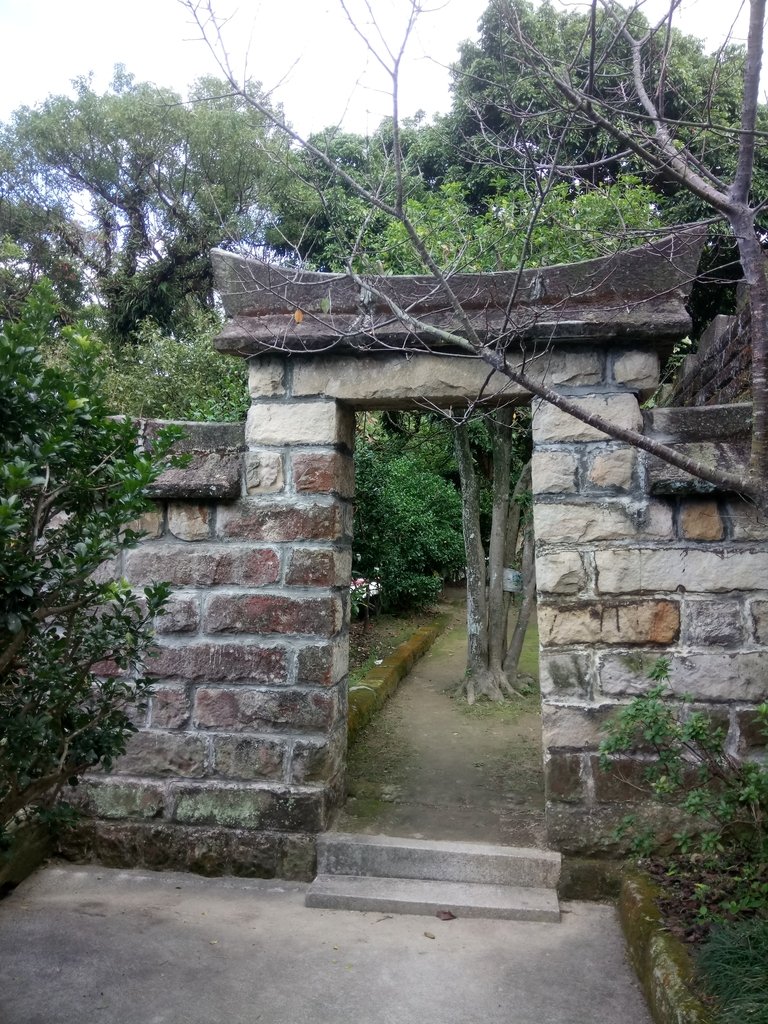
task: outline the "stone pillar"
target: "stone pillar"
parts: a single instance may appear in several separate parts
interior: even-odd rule
[[[601,660],[615,652],[628,657],[637,646],[662,651],[680,635],[680,605],[676,595],[619,597],[604,592],[598,577],[598,566],[635,542],[665,543],[673,537],[672,511],[667,502],[646,497],[638,452],[548,404],[533,400],[533,485],[540,645],[540,665],[549,845],[565,852],[588,854],[602,848],[610,829],[598,805],[602,783],[594,767],[602,722],[617,710],[617,699],[600,687]],[[624,427],[642,431],[643,421],[638,396],[653,390],[659,373],[656,354],[615,348],[607,354],[594,347],[589,358],[595,363],[588,388],[576,381],[558,390],[576,399],[586,409]]]
[[[314,835],[326,827],[330,810],[342,793],[346,734],[346,686],[350,582],[353,413],[332,400],[292,401],[287,381],[287,363],[256,360],[251,372],[253,403],[245,426],[227,427],[228,447],[213,449],[207,439],[217,425],[193,425],[193,465],[160,480],[158,509],[142,524],[149,532],[139,547],[126,553],[120,570],[138,587],[152,580],[168,580],[174,588],[168,611],[157,623],[158,652],[149,669],[159,682],[126,754],[108,774],[93,777],[81,789],[81,802],[90,816],[67,843],[66,853],[111,864],[197,870],[204,873],[311,878],[314,871]],[[226,464],[228,483],[222,487],[222,465]]]
[[[706,711],[723,730],[728,751],[735,756],[759,756],[756,706],[768,696],[768,631],[763,628],[763,609],[768,607],[768,522],[735,496],[707,492],[707,486],[622,443],[616,442],[547,404],[534,402],[533,480],[548,838],[551,847],[581,857],[623,851],[612,834],[615,826],[630,812],[662,841],[680,828],[679,813],[648,800],[641,782],[651,752],[643,749],[614,759],[612,772],[603,771],[597,762],[603,724],[627,702],[653,685],[647,672],[661,655],[668,659],[670,694],[691,699],[690,708]],[[732,439],[745,433],[738,409],[660,410],[642,413],[637,399],[653,384],[653,356],[614,350],[609,354],[602,384],[585,397],[583,388],[569,388],[584,406],[621,425],[652,434],[668,444],[691,444],[695,455],[711,461],[744,462]]]

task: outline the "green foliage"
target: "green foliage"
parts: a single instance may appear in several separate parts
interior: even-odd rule
[[[214,349],[212,341],[220,326],[215,318],[200,314],[191,323],[189,333],[176,338],[168,336],[153,322],[144,322],[137,331],[137,343],[132,346],[111,347],[103,352],[105,401],[113,412],[134,416],[203,421],[238,422],[245,419],[249,403],[246,360],[223,356]]]
[[[0,231],[23,250],[29,275],[48,274],[71,305],[90,292],[102,308],[103,325],[109,340],[129,341],[141,323],[150,317],[166,331],[181,331],[197,309],[212,307],[212,274],[208,251],[215,246],[241,245],[247,249],[262,246],[270,194],[283,176],[282,162],[268,157],[286,148],[286,143],[222,82],[206,77],[193,85],[187,98],[151,83],[138,83],[119,65],[109,91],[99,95],[87,77],[75,82],[75,96],[50,96],[38,109],[20,108],[7,125],[0,125]]]
[[[93,576],[100,566],[139,539],[130,525],[149,507],[143,491],[166,466],[169,447],[179,431],[161,436],[152,454],[137,450],[135,429],[130,421],[110,419],[104,397],[96,344],[87,336],[72,329],[63,332],[69,351],[66,369],[45,366],[39,350],[48,342],[56,304],[49,288],[34,289],[19,321],[5,323],[0,338],[0,405],[5,416],[0,448],[0,840],[20,811],[48,809],[63,785],[98,763],[107,766],[123,749],[133,727],[129,713],[145,698],[150,681],[141,673],[152,642],[151,621],[162,609],[169,589],[164,584],[148,587],[142,599],[126,583]]]
[[[392,454],[386,447],[359,441],[356,448],[356,489],[354,535],[354,575],[380,579],[382,587],[382,602],[385,608],[398,611],[423,607],[434,601],[440,593],[444,577],[464,567],[464,552],[461,528],[461,497],[453,486],[417,459],[412,453]]]
[[[593,187],[586,184],[553,186],[539,206],[524,190],[492,194],[484,203],[480,214],[473,210],[464,186],[453,181],[406,203],[406,212],[433,257],[442,267],[461,272],[480,272],[528,266],[546,266],[609,255],[633,244],[642,244],[662,222],[656,195],[632,176],[624,176],[618,183]],[[422,273],[426,272],[401,222],[390,222],[384,230],[371,231],[362,244],[366,265],[358,269],[382,269],[392,273]]]
[[[691,817],[692,826],[676,837],[680,851],[730,875],[730,885],[713,906],[706,882],[699,887],[700,917],[736,916],[767,908],[768,896],[768,765],[757,761],[737,759],[725,750],[725,730],[704,713],[691,710],[689,697],[679,705],[668,690],[669,662],[659,657],[648,674],[658,684],[626,706],[607,726],[608,735],[600,747],[600,766],[607,771],[616,770],[615,755],[644,749],[654,754],[643,775],[651,797],[676,803]],[[657,846],[651,833],[637,834],[634,850],[642,856],[649,856]],[[761,705],[757,712],[763,732],[768,741],[768,704]],[[624,829],[634,828],[632,817],[625,819]]]
[[[699,952],[697,963],[700,976],[707,990],[718,1002],[718,1021],[722,1024],[768,1024],[768,919],[755,919],[721,925],[713,930]]]

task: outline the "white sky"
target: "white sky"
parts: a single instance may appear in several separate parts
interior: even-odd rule
[[[52,92],[68,92],[71,79],[93,70],[97,89],[108,86],[114,64],[121,63],[138,78],[183,91],[199,75],[217,73],[215,63],[178,0],[0,0],[0,121],[21,104],[36,105]],[[247,58],[248,72],[283,102],[288,119],[303,133],[343,121],[348,130],[366,132],[392,111],[385,78],[374,73],[373,62],[345,20],[338,0],[216,0],[217,11],[234,16],[225,37],[235,70],[241,71]],[[406,116],[421,108],[429,115],[450,108],[447,65],[455,59],[459,42],[476,36],[477,22],[486,5],[486,0],[423,0],[424,9],[411,42],[401,78],[401,114]],[[711,49],[718,45],[741,5],[740,0],[684,0],[680,28],[703,37]],[[393,42],[399,41],[409,0],[367,0]],[[365,11],[366,0],[347,0],[357,16]],[[648,16],[663,8],[664,0],[648,0]]]

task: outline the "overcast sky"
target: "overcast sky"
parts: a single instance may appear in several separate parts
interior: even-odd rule
[[[35,105],[52,92],[67,92],[72,78],[94,71],[97,89],[107,87],[114,64],[122,63],[139,78],[182,91],[198,76],[218,72],[214,60],[178,0],[0,0],[0,120],[21,104]],[[248,72],[283,102],[288,118],[303,133],[343,121],[348,130],[371,131],[391,110],[387,79],[376,73],[375,64],[347,23],[338,0],[217,0],[216,8],[224,14],[234,14],[224,36],[234,67],[240,72],[247,62]],[[447,65],[455,58],[459,42],[476,36],[476,26],[487,0],[423,0],[424,9],[410,43],[401,79],[402,113],[407,116],[422,108],[428,115],[449,109]],[[741,5],[738,0],[683,0],[682,28],[705,39],[710,49],[717,46]],[[399,45],[409,0],[368,0],[391,45]],[[352,11],[364,23],[365,0],[347,0]],[[648,0],[649,16],[662,9],[665,0]]]

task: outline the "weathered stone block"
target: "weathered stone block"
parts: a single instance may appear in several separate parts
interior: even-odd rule
[[[602,384],[605,378],[604,354],[595,348],[582,350],[568,350],[560,349],[547,351],[533,357],[529,356],[526,361],[526,369],[529,374],[551,385],[575,385]]]
[[[82,782],[74,794],[77,801],[88,814],[107,819],[131,818],[148,819],[162,816],[165,808],[165,793],[162,785],[142,782],[87,779]]]
[[[352,554],[350,550],[300,548],[294,548],[289,555],[285,578],[286,584],[292,586],[317,586],[330,587],[343,586],[348,587],[351,575]]]
[[[597,488],[608,488],[618,490],[627,491],[631,489],[636,458],[636,454],[631,448],[617,448],[599,452],[592,457],[589,466],[587,479],[590,485]]]
[[[580,643],[621,644],[669,644],[678,637],[680,625],[679,603],[663,600],[612,604],[584,604],[577,606],[540,605],[538,610],[539,632],[542,645],[565,646]]]
[[[238,731],[259,731],[287,727],[299,730],[305,729],[328,730],[335,724],[339,716],[338,694],[333,690],[286,689],[282,690],[225,689],[200,687],[195,694],[194,722],[197,728]]]
[[[160,634],[187,633],[198,631],[200,623],[200,604],[199,595],[195,593],[187,594],[177,592],[170,596],[165,606],[162,614],[156,617],[155,624],[156,632]]]
[[[297,653],[297,683],[302,684],[321,686],[331,686],[343,679],[348,671],[349,649],[348,638],[330,643],[305,646]]]
[[[193,452],[188,457],[190,462],[184,467],[166,469],[146,490],[148,495],[156,499],[166,499],[182,501],[202,501],[231,500],[239,496],[241,488],[241,456],[239,452]]]
[[[608,434],[577,419],[546,402],[534,403],[533,430],[534,444],[597,441],[607,440]],[[617,426],[638,431],[642,430],[642,415],[636,398],[633,394],[621,393],[591,397],[575,400],[575,404],[585,412],[598,416]]]
[[[256,587],[277,582],[280,576],[280,563],[278,554],[272,549],[237,545],[207,544],[201,542],[191,547],[178,544],[162,544],[126,552],[125,574],[133,583],[144,584],[163,579],[177,586],[205,587],[223,585],[241,585]]]
[[[177,646],[158,646],[155,654],[148,667],[152,675],[159,678],[199,681],[245,681],[255,684],[281,684],[287,680],[287,657],[284,648],[267,646],[259,643],[218,643],[211,641]]]
[[[536,579],[538,588],[541,593],[566,594],[579,594],[585,589],[587,580],[586,572],[580,554],[575,551],[553,551],[539,554],[536,559]]]
[[[343,624],[343,611],[340,598],[336,595],[318,599],[298,598],[278,595],[214,594],[206,603],[204,621],[206,631],[211,633],[296,634],[330,636],[338,632]]]
[[[655,499],[651,498],[647,503],[639,524],[638,537],[647,540],[659,539],[668,540],[673,540],[675,536],[673,512],[672,505],[664,499]]]
[[[291,760],[291,782],[295,784],[303,784],[326,781],[336,777],[343,767],[347,744],[346,730],[340,728],[327,739],[303,738],[294,742]]]
[[[739,643],[743,636],[743,627],[741,607],[737,601],[685,601],[683,607],[683,624],[682,633],[684,642],[696,645],[733,645]]]
[[[735,716],[738,732],[738,752],[740,756],[751,757],[757,756],[766,757],[768,742],[768,729],[763,718],[753,709],[736,710]]]
[[[354,494],[354,462],[351,456],[338,452],[310,452],[294,451],[292,455],[293,486],[297,493],[337,494],[343,498],[351,498]]]
[[[594,807],[586,807],[580,804],[550,801],[546,810],[547,840],[550,847],[558,850],[565,856],[600,857],[631,856],[631,837],[626,835],[621,839],[616,830],[627,814],[627,806],[621,802],[600,804]],[[636,830],[649,829],[660,846],[673,845],[675,834],[680,832],[686,820],[680,809],[647,801],[632,806]]]
[[[750,613],[754,630],[755,639],[760,643],[768,644],[768,601],[762,600],[753,600],[750,605]]]
[[[608,593],[687,591],[703,594],[745,590],[763,590],[768,578],[768,552],[752,551],[709,551],[665,547],[657,549],[634,549],[630,548],[596,552],[597,584],[599,592]]]
[[[346,525],[343,509],[339,504],[313,504],[301,505],[262,503],[254,499],[219,508],[217,528],[220,537],[268,542],[313,541],[336,541],[344,535]]]
[[[627,508],[620,504],[599,504],[595,503],[581,504],[558,503],[552,504],[535,501],[534,506],[534,518],[535,534],[538,541],[557,543],[579,543],[603,540],[617,540],[635,536],[637,527]]]
[[[675,655],[670,659],[670,674],[668,685],[676,696],[687,695],[699,700],[718,703],[733,701],[745,701],[758,702],[765,699],[768,683],[765,654],[757,652],[737,653],[717,653],[709,652],[705,654]],[[646,675],[656,656],[649,651],[636,656],[608,655],[602,659],[599,672],[601,692],[609,696],[632,697],[646,692],[654,684]]]
[[[746,501],[734,500],[728,503],[728,509],[733,539],[737,541],[756,542],[768,542],[768,516],[755,506]]]
[[[261,402],[251,406],[247,415],[245,437],[249,446],[300,444],[323,445],[344,444],[351,448],[353,444],[354,426],[354,414],[333,399],[319,401],[303,401]]]
[[[659,358],[657,353],[645,351],[629,351],[613,357],[613,378],[615,382],[644,395],[652,393],[658,385],[660,372],[659,367]]]
[[[643,802],[651,799],[651,792],[647,780],[649,762],[627,757],[615,757],[611,759],[610,768],[601,768],[598,757],[594,756],[590,758],[594,787],[595,799],[599,802]]]
[[[137,776],[168,776],[201,777],[205,774],[207,758],[207,743],[205,737],[176,733],[152,732],[143,731],[135,734],[129,740],[125,754],[115,764],[112,771],[117,774],[127,774]]]
[[[211,530],[212,509],[210,505],[199,505],[171,503],[168,508],[168,529],[177,538],[187,541],[201,541],[209,538]]]
[[[217,736],[213,738],[214,760],[214,771],[217,776],[232,779],[254,780],[259,778],[285,780],[286,745],[284,741],[259,737],[233,736]]]
[[[160,685],[154,687],[150,703],[150,722],[153,728],[160,729],[176,730],[185,728],[189,721],[192,706],[187,687],[183,685]]]
[[[249,391],[252,398],[262,398],[279,397],[285,395],[285,381],[286,361],[278,357],[270,357],[262,355],[249,359],[248,365],[249,373]]]
[[[164,520],[164,514],[161,506],[158,509],[146,512],[138,519],[128,524],[128,528],[145,535],[142,540],[147,541],[158,538],[163,534]]]
[[[550,650],[542,650],[540,654],[540,688],[543,696],[557,698],[575,697],[589,700],[594,692],[596,673],[593,654],[584,652],[571,652],[557,653]]]
[[[619,709],[616,704],[608,703],[593,705],[554,704],[545,700],[542,705],[542,723],[544,747],[549,750],[562,749],[597,749],[601,741],[605,737],[604,728],[606,722],[613,718]]]
[[[175,792],[174,820],[182,823],[198,825],[218,825],[232,828],[288,830],[306,832],[319,832],[325,825],[324,801],[322,791],[304,791],[289,789],[267,789],[252,785],[248,786],[209,782],[199,786],[178,787]]]
[[[252,450],[245,455],[244,462],[246,491],[249,495],[278,493],[284,489],[283,456],[277,452]]]
[[[689,540],[714,542],[722,539],[724,535],[724,524],[718,508],[717,502],[712,500],[689,500],[682,503],[680,515],[680,528],[682,537]]]
[[[577,489],[576,479],[577,463],[575,455],[570,451],[535,451],[532,460],[532,485],[534,494],[550,493],[561,494],[574,493]]]
[[[556,750],[547,759],[545,763],[545,791],[547,800],[570,801],[583,801],[585,797],[585,785],[582,776],[582,758],[581,754],[565,753]]]

